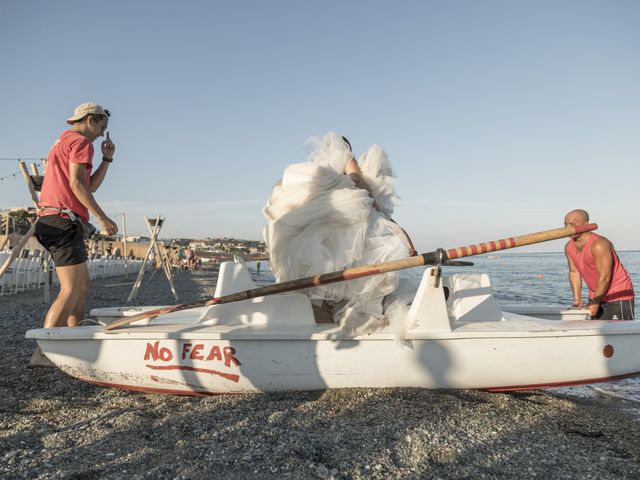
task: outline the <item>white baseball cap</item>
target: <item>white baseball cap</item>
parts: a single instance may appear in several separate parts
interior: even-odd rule
[[[110,116],[110,112],[101,106],[94,103],[84,103],[77,106],[74,111],[74,114],[65,121],[69,124],[72,124],[80,120],[86,116],[91,114],[96,115],[103,115],[108,117]]]

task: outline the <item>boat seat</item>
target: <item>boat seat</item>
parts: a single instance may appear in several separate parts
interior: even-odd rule
[[[303,327],[316,324],[309,299],[306,295],[297,293],[289,293],[271,296],[261,297],[235,302],[210,306],[198,320],[201,324],[210,325],[267,325],[271,327],[281,327],[286,328]]]
[[[447,311],[451,321],[456,323],[464,322],[505,320],[492,293],[490,281],[488,274],[483,273],[481,274],[454,274],[449,276],[443,277],[444,286],[449,289],[449,295],[446,303],[447,307]]]
[[[232,303],[209,306],[198,322],[211,325],[228,324],[257,325],[264,325],[288,327],[315,324],[311,303],[306,295],[298,293],[289,293],[250,299]],[[253,281],[247,266],[244,262],[232,262],[228,261],[221,263],[214,296],[219,297],[256,288],[258,287]]]
[[[252,279],[249,271],[245,263],[239,263],[227,261],[221,264],[219,271],[218,278],[214,294],[216,298],[226,295],[252,289],[256,288],[257,286]]]

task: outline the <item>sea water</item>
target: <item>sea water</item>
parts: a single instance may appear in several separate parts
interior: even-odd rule
[[[568,268],[565,253],[503,253],[498,252],[469,258],[474,263],[474,267],[447,267],[445,271],[453,273],[487,273],[491,279],[492,291],[499,304],[539,304],[554,305],[570,307],[572,303],[573,298],[568,279]],[[630,274],[635,288],[640,287],[640,251],[618,252],[620,260]],[[583,301],[587,301],[588,290],[583,285]]]
[[[569,285],[567,263],[564,253],[524,253],[496,252],[467,258],[475,264],[469,267],[444,267],[445,273],[487,273],[490,277],[493,293],[499,304],[538,304],[571,307],[573,296]],[[640,377],[579,387],[556,388],[552,391],[567,395],[594,398],[601,394],[623,398],[639,404],[634,414],[640,419]],[[640,251],[623,251],[618,253],[620,260],[630,274],[638,297],[640,285]],[[254,262],[249,262],[248,266],[258,285],[274,283],[274,278],[268,267],[268,262],[261,262],[259,275]],[[583,285],[583,301],[587,301],[587,289]],[[640,311],[636,300],[636,314],[640,319]]]

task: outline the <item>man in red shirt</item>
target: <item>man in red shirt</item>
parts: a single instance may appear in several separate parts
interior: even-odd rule
[[[99,166],[93,171],[94,141],[106,133],[110,112],[93,103],[85,103],[78,106],[67,122],[72,128],[63,132],[49,151],[43,185],[41,191],[39,217],[35,232],[39,241],[52,255],[60,285],[60,292],[47,313],[44,324],[45,328],[75,326],[84,317],[85,305],[90,279],[86,265],[87,255],[81,222],[88,223],[90,211],[100,224],[101,230],[110,235],[117,233],[117,226],[105,213],[92,195],[102,183],[113,159],[115,146],[108,135],[101,145],[102,160]],[[30,363],[35,366],[46,362],[38,348]]]
[[[572,237],[566,245],[565,252],[569,267],[569,279],[574,298],[573,307],[587,307],[592,319],[634,320],[634,292],[632,283],[628,273],[621,263],[612,244],[608,239],[592,232],[586,232]],[[589,216],[586,211],[579,209],[569,212],[565,217],[564,222],[565,226],[571,225],[576,226],[585,224],[589,222]],[[589,302],[585,305],[582,301],[581,292],[582,280],[584,280],[589,290]]]

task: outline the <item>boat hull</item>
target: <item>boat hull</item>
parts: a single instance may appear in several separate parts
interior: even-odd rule
[[[464,332],[398,342],[389,334],[373,334],[360,339],[336,338],[336,334],[294,335],[290,338],[260,338],[260,332],[245,332],[244,338],[236,332],[190,332],[186,329],[149,335],[107,335],[95,332],[94,338],[81,338],[79,330],[101,327],[82,327],[73,329],[43,329],[35,338],[48,357],[66,373],[82,380],[126,389],[179,394],[213,394],[317,390],[364,387],[389,388],[399,387],[504,390],[537,388],[604,381],[639,374],[640,357],[637,353],[640,330],[606,334],[595,329],[583,330],[524,332]],[[74,330],[77,338],[61,339],[69,330]]]

